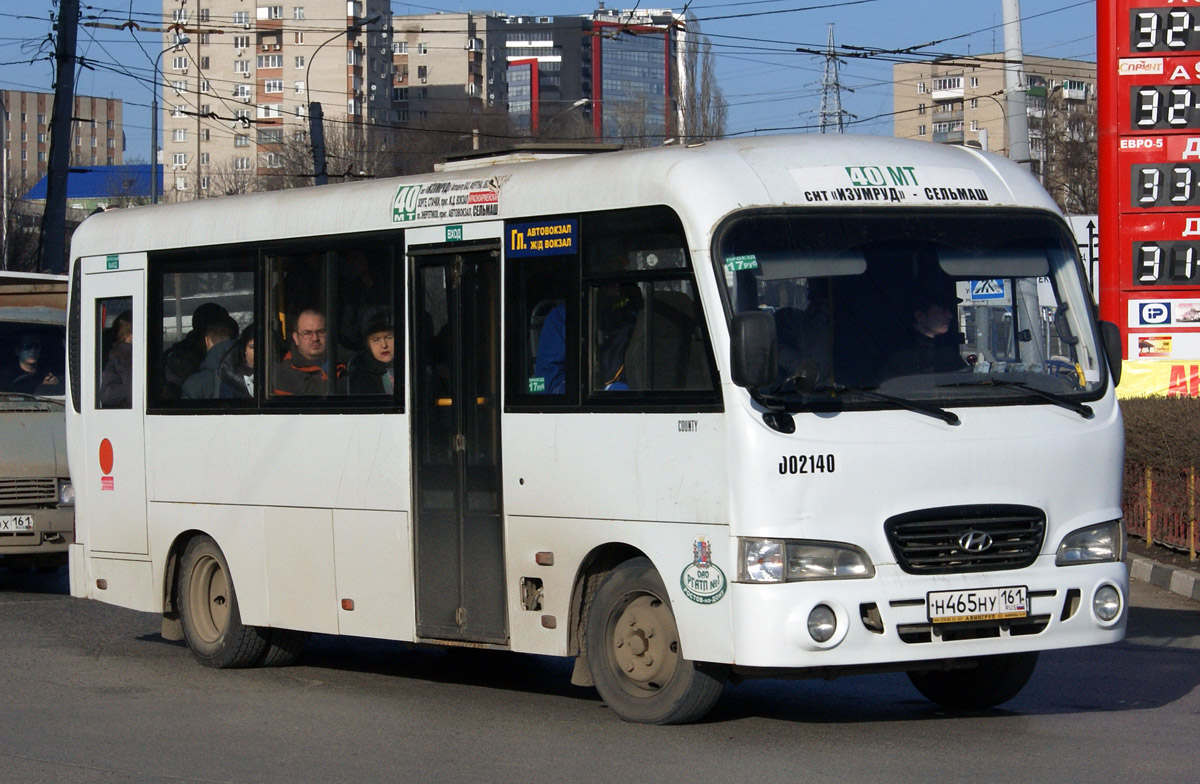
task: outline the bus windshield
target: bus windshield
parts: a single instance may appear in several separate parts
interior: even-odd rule
[[[733,312],[766,311],[774,316],[779,359],[778,378],[768,391],[799,407],[837,400],[841,406],[852,401],[845,393],[871,391],[939,404],[991,404],[997,402],[1047,402],[1096,396],[1102,387],[1103,366],[1073,243],[1058,221],[1046,215],[1024,211],[954,212],[945,210],[898,214],[895,209],[849,213],[785,211],[755,212],[731,219],[717,237],[716,258]],[[880,396],[860,395],[854,403],[861,407],[880,406]]]

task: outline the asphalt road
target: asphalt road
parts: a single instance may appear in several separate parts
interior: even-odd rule
[[[969,715],[950,715],[921,699],[903,675],[862,676],[831,681],[754,681],[731,685],[706,722],[686,727],[645,727],[620,722],[590,690],[570,686],[568,661],[495,652],[439,650],[344,638],[314,638],[296,667],[216,672],[197,665],[183,646],[160,638],[158,618],[67,596],[66,576],[0,572],[0,782],[288,782],[755,782],[1153,782],[1197,781],[1197,741],[1200,737],[1200,604],[1141,583],[1135,584],[1129,638],[1116,646],[1045,654],[1023,694],[1000,709]]]

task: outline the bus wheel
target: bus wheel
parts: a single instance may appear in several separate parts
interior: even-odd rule
[[[180,619],[187,645],[195,657],[204,665],[216,668],[251,667],[261,659],[267,647],[267,630],[243,625],[230,572],[222,552],[213,540],[206,536],[197,536],[188,543],[180,563],[178,593]]]
[[[600,696],[618,716],[627,721],[656,724],[679,724],[698,720],[710,710],[721,694],[727,672],[724,667],[693,662],[683,657],[677,627],[664,584],[649,560],[640,556],[623,563],[607,575],[595,595],[587,615],[585,643],[588,661]]]
[[[974,666],[961,669],[907,672],[909,679],[922,695],[934,702],[952,710],[980,710],[990,708],[1009,701],[1019,693],[1031,677],[1038,657],[1036,652],[981,657]]]

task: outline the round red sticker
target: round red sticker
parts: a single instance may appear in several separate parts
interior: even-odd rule
[[[112,443],[106,438],[101,441],[99,448],[99,461],[102,472],[106,475],[111,473],[113,466],[114,456]]]

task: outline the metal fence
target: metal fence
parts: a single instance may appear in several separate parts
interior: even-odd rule
[[[1188,552],[1191,559],[1196,559],[1200,543],[1197,537],[1196,511],[1197,473],[1195,468],[1161,468],[1126,462],[1123,501],[1125,528],[1129,535],[1145,539],[1147,543],[1157,543]]]

